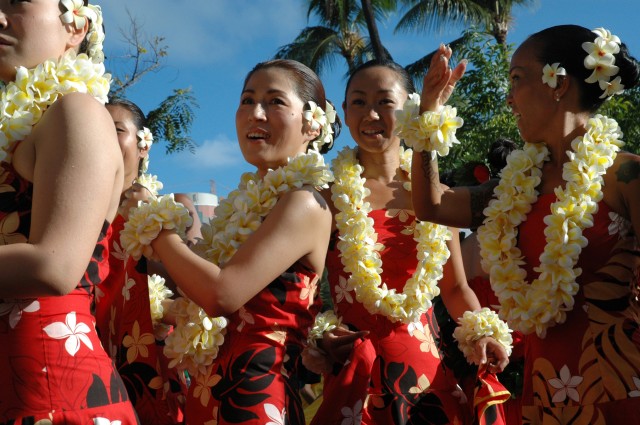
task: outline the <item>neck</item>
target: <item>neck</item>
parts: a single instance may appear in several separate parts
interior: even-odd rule
[[[547,142],[547,146],[550,152],[550,159],[549,164],[555,167],[562,167],[563,165],[568,159],[566,152],[571,150],[571,142],[577,137],[584,135],[586,126],[590,115],[586,113],[582,114],[567,114],[564,119],[561,130],[561,137],[552,141]]]
[[[369,180],[377,180],[383,183],[389,183],[396,179],[400,170],[399,146],[395,146],[382,152],[370,152],[359,148],[357,154],[359,163],[364,167],[363,177]]]

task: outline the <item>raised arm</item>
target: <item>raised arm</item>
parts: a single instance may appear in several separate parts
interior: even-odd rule
[[[77,285],[87,268],[105,219],[110,221],[115,214],[123,181],[122,161],[112,120],[104,106],[88,95],[75,93],[66,95],[51,106],[29,136],[17,147],[12,164],[23,177],[33,182],[33,199],[29,242],[0,246],[0,298],[23,298],[66,294]],[[14,230],[5,226],[5,232]]]
[[[331,223],[331,215],[325,201],[317,191],[307,186],[284,194],[261,225],[242,245],[228,263],[222,269],[192,252],[174,231],[163,231],[152,244],[153,249],[163,262],[168,272],[179,287],[211,316],[227,315],[233,313],[297,261],[301,260],[318,273],[322,272],[328,243]]]

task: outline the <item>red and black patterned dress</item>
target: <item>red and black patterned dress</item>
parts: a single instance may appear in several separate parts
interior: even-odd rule
[[[313,420],[313,425],[352,424],[383,424],[401,425],[410,424],[464,424],[473,421],[472,407],[466,395],[458,385],[453,372],[444,365],[437,341],[439,328],[431,307],[418,323],[407,324],[391,321],[383,315],[372,314],[356,300],[353,292],[346,290],[348,275],[344,270],[336,244],[337,231],[332,238],[327,258],[331,293],[337,315],[353,330],[366,330],[370,332],[364,340],[356,344],[346,365],[325,376],[322,404]],[[368,217],[373,219],[378,243],[384,244],[384,250],[380,252],[383,270],[381,277],[389,288],[402,292],[406,281],[413,275],[417,264],[416,245],[414,238],[415,218],[411,210],[372,210]],[[488,416],[484,422],[492,423]]]
[[[142,423],[155,425],[172,424],[182,421],[182,411],[184,400],[183,383],[179,381],[177,371],[168,369],[162,353],[164,342],[155,338],[150,308],[146,258],[142,257],[138,262],[127,254],[120,244],[120,232],[124,226],[124,218],[118,214],[112,223],[113,235],[111,241],[109,257],[110,272],[106,279],[96,288],[96,324],[102,343],[114,362],[123,380],[131,401]]]
[[[566,323],[549,328],[544,340],[533,334],[525,336],[525,370],[523,394],[523,423],[540,425],[555,424],[634,424],[640,422],[640,305],[638,301],[638,278],[640,271],[640,249],[630,222],[612,211],[605,202],[599,202],[598,212],[594,216],[594,226],[582,231],[588,242],[577,262],[583,273],[577,279],[579,288],[573,309],[567,313]],[[541,236],[545,227],[543,220],[550,212],[550,204],[555,201],[555,194],[541,195],[519,230],[519,246],[525,258],[529,279],[534,275],[533,268],[539,265],[539,258],[546,242]]]
[[[105,222],[87,270],[75,289],[65,296],[26,299],[0,300],[0,418],[0,424],[106,424],[117,423],[125,425],[138,423],[124,385],[111,360],[102,347],[94,326],[92,310],[95,288],[108,274],[108,245],[112,232],[109,223]],[[0,244],[27,243],[29,235],[32,203],[32,185],[17,174],[10,164],[2,163],[0,167]]]
[[[300,381],[301,355],[303,344],[314,319],[317,305],[313,302],[319,277],[300,263],[295,263],[230,317],[224,342],[208,376],[199,377],[191,382],[187,399],[185,417],[187,425],[206,424],[224,425],[229,424],[305,424],[299,392],[302,385]],[[243,290],[240,282],[237,290]]]

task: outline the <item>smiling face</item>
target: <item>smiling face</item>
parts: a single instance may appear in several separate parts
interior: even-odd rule
[[[81,35],[70,25],[63,24],[60,19],[61,11],[58,0],[32,0],[28,1],[12,0],[2,0],[0,4],[0,80],[7,82],[15,79],[15,67],[20,66],[32,68],[48,59],[58,59],[68,48],[77,46],[82,40],[85,30],[81,31]]]
[[[544,65],[536,59],[536,46],[534,42],[528,41],[521,45],[514,54],[511,61],[510,74],[510,82],[511,86],[507,100],[516,118],[521,137],[524,141],[532,143],[546,142],[549,138],[553,116],[557,108],[557,103],[554,99],[554,89],[542,82],[543,69]]]
[[[120,106],[111,106],[107,105],[107,109],[111,115],[114,122],[117,133],[119,143],[123,158],[125,171],[125,183],[126,189],[138,175],[140,160],[148,154],[148,148],[142,149],[138,147],[138,140],[137,133],[138,129],[135,124],[132,113],[124,107]]]
[[[264,174],[269,169],[273,169],[285,165],[289,158],[306,151],[307,145],[319,133],[310,131],[309,125],[303,119],[303,102],[296,93],[288,72],[275,66],[256,70],[248,79],[241,95],[240,104],[236,113],[236,129],[240,147],[245,160],[258,168],[259,173]]]
[[[394,111],[401,109],[408,96],[408,94],[400,82],[400,78],[395,71],[383,66],[375,66],[363,69],[353,76],[346,92],[346,99],[343,105],[346,124],[349,128],[352,137],[361,149],[373,152],[382,152],[393,146],[399,146],[400,140],[395,134],[394,129],[396,120]]]

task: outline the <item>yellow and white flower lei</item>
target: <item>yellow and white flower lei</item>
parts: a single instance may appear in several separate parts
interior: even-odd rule
[[[193,248],[200,256],[222,267],[234,255],[237,250],[259,226],[275,205],[281,195],[293,189],[308,185],[316,187],[326,187],[334,178],[325,165],[323,156],[311,149],[310,152],[293,157],[286,166],[268,172],[262,180],[256,173],[244,173],[238,188],[230,193],[216,209],[216,217],[202,227],[203,239]],[[223,344],[228,320],[223,317],[211,318],[194,302],[186,298],[179,298],[171,309],[177,316],[177,323],[172,333],[167,337],[164,352],[171,360],[169,367],[177,366],[188,370],[192,375],[206,374],[207,369],[218,355],[219,347]]]
[[[10,162],[12,152],[16,143],[26,138],[31,132],[33,127],[41,118],[45,110],[60,97],[73,92],[88,93],[104,104],[107,100],[111,78],[110,74],[106,74],[104,64],[100,63],[95,63],[85,54],[76,54],[72,51],[67,51],[59,61],[48,60],[32,69],[17,67],[15,80],[7,84],[0,93],[0,161]]]
[[[161,323],[164,316],[164,308],[162,302],[173,297],[173,292],[166,287],[164,278],[158,275],[154,274],[148,276],[148,286],[150,305],[150,310],[152,322],[154,329],[154,334],[157,340],[164,339],[172,326]]]
[[[402,109],[396,111],[396,119],[395,130],[397,134],[405,143],[409,147],[417,152],[430,151],[433,160],[437,155],[446,156],[453,144],[459,143],[455,135],[457,129],[463,125],[463,120],[457,116],[457,109],[450,106],[442,106],[436,111],[426,111],[419,115],[420,101],[420,94],[412,93],[404,104]]]
[[[357,300],[362,303],[371,314],[382,314],[394,322],[414,323],[432,306],[431,300],[440,293],[437,283],[442,277],[443,267],[450,255],[445,241],[451,239],[451,233],[446,227],[427,222],[417,222],[414,231],[414,237],[417,242],[418,265],[414,274],[405,284],[403,292],[399,293],[394,289],[389,289],[381,281],[382,265],[379,252],[383,249],[382,245],[376,243],[377,237],[373,225],[373,219],[367,216],[371,211],[370,204],[364,200],[371,192],[364,185],[366,179],[361,176],[363,168],[358,162],[355,149],[346,148],[341,151],[333,162],[335,181],[332,187],[332,200],[336,208],[340,211],[335,218],[340,237],[337,246],[340,251],[344,271],[348,273],[347,290],[355,292]],[[411,163],[411,152],[401,151],[401,169],[410,171]]]
[[[469,363],[472,363],[475,356],[475,341],[487,336],[492,337],[504,346],[508,356],[511,354],[513,340],[511,334],[512,330],[507,325],[504,321],[500,320],[497,313],[488,308],[484,307],[478,311],[466,311],[461,318],[458,319],[459,326],[456,327],[453,334],[457,341],[460,349]]]
[[[582,249],[589,243],[582,235],[583,229],[593,226],[593,216],[602,197],[603,176],[614,161],[618,151],[623,144],[621,131],[615,121],[601,115],[597,115],[589,120],[586,134],[573,140],[568,155],[570,160],[564,164],[563,178],[566,182],[565,190],[559,187],[554,190],[558,200],[551,205],[551,214],[544,218],[546,245],[540,257],[540,266],[534,269],[540,275],[529,284],[525,281],[526,271],[520,267],[523,263],[521,252],[517,245],[517,228],[525,219],[538,195],[536,188],[540,182],[542,164],[550,156],[545,144],[525,144],[523,150],[512,153],[501,175],[501,181],[494,191],[496,199],[492,200],[484,211],[486,218],[478,233],[483,269],[490,274],[491,284],[501,303],[500,315],[514,328],[526,333],[536,332],[541,338],[546,335],[547,328],[565,322],[567,311],[571,311],[574,305],[574,297],[579,288],[576,281],[582,270],[575,267]]]

